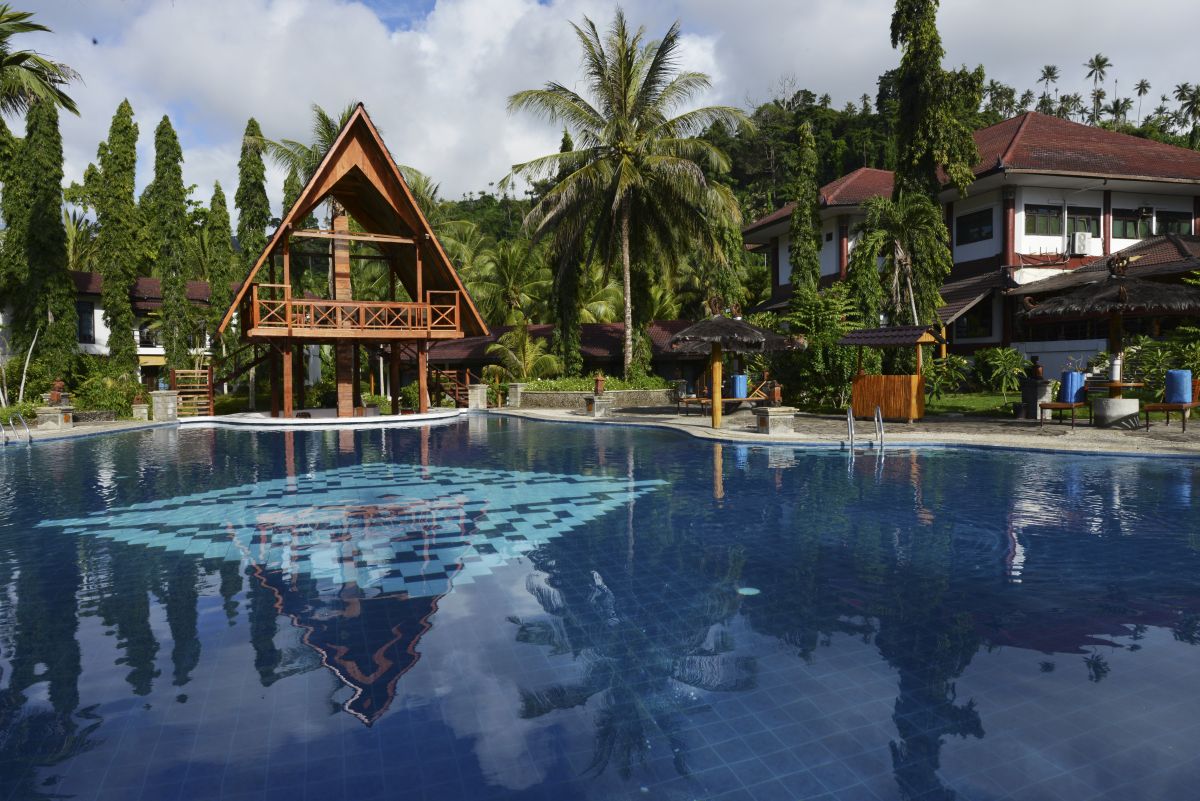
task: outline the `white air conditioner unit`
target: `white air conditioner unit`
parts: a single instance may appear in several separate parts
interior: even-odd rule
[[[1088,255],[1092,235],[1090,232],[1080,231],[1073,234],[1071,255]]]

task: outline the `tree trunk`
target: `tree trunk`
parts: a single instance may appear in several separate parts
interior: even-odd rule
[[[630,379],[633,346],[632,329],[631,271],[629,234],[630,216],[628,200],[622,206],[622,248],[624,325],[623,374],[626,380]]]

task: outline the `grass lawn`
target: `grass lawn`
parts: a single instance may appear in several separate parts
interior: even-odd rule
[[[1010,393],[1007,400],[999,393],[961,393],[957,394],[947,394],[936,400],[926,399],[926,415],[952,414],[960,414],[974,416],[996,416],[1011,417],[1011,403],[1020,401],[1020,393]]]

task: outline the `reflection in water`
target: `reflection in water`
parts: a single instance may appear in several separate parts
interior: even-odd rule
[[[328,748],[339,756],[365,733],[379,733],[408,785],[433,783],[421,769],[428,761],[463,783],[447,796],[475,797],[494,790],[475,764],[470,736],[451,732],[441,704],[483,686],[454,670],[456,653],[484,666],[505,719],[488,722],[536,742],[585,742],[586,759],[562,765],[562,749],[515,745],[512,754],[541,753],[535,779],[520,786],[560,797],[601,797],[645,786],[653,798],[681,776],[689,798],[725,792],[712,766],[728,764],[740,784],[819,775],[830,752],[875,795],[926,800],[995,795],[1000,791],[974,777],[992,766],[990,750],[1033,750],[1015,731],[1003,698],[1035,697],[1046,720],[1151,725],[1128,701],[1186,682],[1200,638],[1200,546],[1190,502],[1198,469],[1193,464],[954,453],[825,454],[692,443],[659,433],[549,427],[478,418],[468,425],[408,432],[245,434],[202,431],[100,439],[0,455],[0,785],[19,798],[124,798],[119,789],[97,791],[82,777],[122,762],[146,763],[146,782],[192,760],[236,767],[228,737],[264,718],[283,740],[249,732],[253,765]],[[1174,721],[1198,711],[1185,694],[1174,706],[1154,709],[1161,726],[1133,743],[1098,734],[1091,762],[1133,747],[1157,747],[1144,762],[1157,767],[1127,798],[1171,797],[1186,777]],[[210,749],[203,758],[179,747],[138,751],[127,740],[142,722]],[[857,751],[846,746],[835,698],[858,695]],[[46,492],[56,492],[55,522],[44,521]],[[1042,779],[1046,794],[1063,791],[1052,776]],[[486,632],[494,653],[475,653]],[[880,761],[856,774],[864,754]]]

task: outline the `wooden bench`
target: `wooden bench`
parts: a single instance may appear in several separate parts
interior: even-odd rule
[[[764,380],[748,392],[746,397],[721,397],[723,411],[731,411],[742,403],[762,404],[770,401],[767,391],[768,380]],[[677,413],[687,414],[687,410],[692,406],[698,406],[701,413],[707,408],[711,408],[712,398],[708,395],[700,395],[691,397],[677,397],[676,401],[677,407]]]
[[[1080,408],[1088,408],[1089,425],[1091,422],[1091,407],[1089,403],[1085,402],[1063,402],[1056,401],[1052,402],[1045,402],[1039,403],[1039,411],[1049,410],[1058,412],[1058,419],[1061,423],[1062,416],[1062,412],[1069,410],[1071,414],[1071,426],[1074,430],[1076,418],[1076,410]],[[1045,417],[1039,414],[1039,422],[1041,426],[1044,426]]]
[[[1171,412],[1176,411],[1180,412],[1182,420],[1183,431],[1186,432],[1186,428],[1189,410],[1200,407],[1200,379],[1192,381],[1192,399],[1190,403],[1152,403],[1144,405],[1142,409],[1146,416],[1146,430],[1150,429],[1150,412],[1164,412],[1166,416],[1166,424],[1169,425]]]

